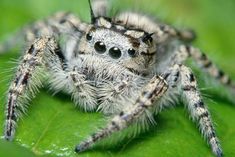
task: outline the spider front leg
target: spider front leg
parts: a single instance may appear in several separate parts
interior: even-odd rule
[[[66,63],[70,66],[65,68],[67,69],[58,68],[60,69],[51,67],[49,68],[50,72],[50,87],[53,91],[57,92],[62,91],[72,96],[72,98],[76,106],[78,106],[85,111],[93,111],[95,110],[97,106],[96,95],[95,96],[96,91],[95,87],[93,85],[92,81],[89,81],[84,73],[83,69],[79,69],[77,65],[69,65],[69,62]],[[78,62],[79,58],[75,60]]]
[[[26,52],[22,60],[19,65],[15,78],[9,88],[7,104],[6,109],[6,116],[5,129],[4,136],[6,140],[12,140],[15,132],[16,124],[21,114],[26,112],[26,108],[25,104],[33,97],[34,97],[36,93],[38,88],[42,86],[42,81],[45,75],[45,66],[47,62],[46,60],[50,58],[56,58],[53,54],[57,51],[58,47],[54,39],[52,38],[41,38],[36,40]],[[54,59],[54,62],[59,61],[58,59]]]
[[[191,70],[187,67],[183,65],[182,66],[178,65],[174,65],[172,70],[174,71],[178,71],[180,80],[179,79],[179,84],[178,86],[182,92],[185,101],[185,105],[186,105],[193,120],[197,121],[202,134],[206,139],[210,145],[213,152],[217,157],[221,157],[223,153],[217,137],[215,131],[211,118],[210,114],[203,101],[200,93],[198,89],[197,88],[197,83],[195,78]],[[177,79],[174,80],[177,81]]]
[[[138,98],[133,106],[130,110],[125,112],[123,111],[118,115],[113,118],[107,125],[106,127],[92,135],[86,140],[77,145],[75,149],[76,152],[80,152],[84,151],[92,146],[92,145],[108,136],[109,136],[115,132],[122,130],[130,125],[143,114],[145,113],[144,111],[149,108],[153,106],[154,104],[153,102],[161,97],[166,91],[168,87],[166,82],[162,77],[158,76],[152,78],[150,82],[146,85]]]

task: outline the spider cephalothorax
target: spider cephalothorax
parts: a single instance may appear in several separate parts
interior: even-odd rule
[[[149,121],[152,121],[152,115],[159,113],[163,107],[170,106],[176,102],[178,98],[182,97],[191,117],[197,122],[200,128],[201,132],[209,143],[214,154],[220,157],[222,156],[222,150],[215,132],[208,109],[205,106],[197,86],[197,81],[190,68],[184,65],[185,60],[191,57],[200,66],[210,75],[229,88],[235,88],[231,80],[208,59],[204,53],[188,44],[196,37],[192,31],[182,30],[178,30],[166,24],[155,21],[151,18],[140,13],[126,12],[117,14],[116,17],[108,18],[106,14],[107,6],[106,0],[95,0],[90,4],[91,16],[91,23],[87,23],[80,21],[77,17],[70,13],[58,13],[51,17],[45,20],[38,21],[31,26],[26,27],[23,31],[24,36],[27,42],[31,44],[24,54],[14,78],[9,89],[6,111],[5,139],[12,140],[15,132],[16,124],[20,117],[26,110],[26,104],[31,98],[35,96],[37,89],[43,85],[47,85],[56,92],[63,91],[71,95],[76,105],[86,111],[99,111],[114,117],[110,119],[106,127],[98,131],[86,140],[77,145],[75,151],[80,152],[89,148],[97,142],[111,135],[115,132],[122,130],[134,123],[147,127]],[[9,45],[14,45],[14,43],[7,43],[2,45],[3,51],[7,50]]]
[[[154,61],[156,47],[153,43],[152,37],[153,33],[151,34],[140,29],[130,29],[116,23],[110,19],[102,16],[95,19],[95,24],[90,25],[90,27],[83,37],[81,39],[79,46],[79,54],[88,54],[106,59],[112,62],[123,66],[131,71],[134,71],[138,73],[148,73],[150,70],[150,66],[152,66]]]

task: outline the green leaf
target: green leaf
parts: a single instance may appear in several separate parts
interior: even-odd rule
[[[35,155],[31,152],[25,148],[23,148],[12,143],[11,143],[4,141],[0,141],[0,153],[1,151],[0,155],[2,156],[17,157],[36,157],[36,155]]]
[[[19,121],[15,141],[11,144],[0,141],[0,156],[4,156],[12,150],[18,152],[24,156],[29,156],[33,155],[21,148],[15,147],[15,145],[20,145],[30,150],[36,155],[49,154],[57,156],[93,156],[97,157],[102,156],[121,156],[150,157],[154,156],[167,157],[211,157],[213,156],[208,146],[201,136],[195,124],[191,122],[188,114],[181,105],[174,108],[165,110],[156,117],[157,126],[153,127],[148,131],[139,135],[134,138],[127,138],[117,143],[116,142],[99,145],[93,149],[78,155],[73,152],[75,145],[92,133],[99,127],[104,125],[104,116],[99,113],[86,113],[76,109],[68,96],[61,94],[52,97],[50,93],[46,89],[42,89],[40,93],[32,102],[29,108],[28,114]],[[116,0],[114,9],[133,8],[133,2],[137,8],[154,15],[159,15],[168,21],[174,22],[176,27],[189,26],[195,29],[198,33],[199,38],[195,45],[205,50],[210,57],[217,61],[218,65],[235,78],[234,68],[235,48],[234,40],[235,36],[235,20],[231,19],[235,8],[235,4],[233,0],[221,1],[223,0],[216,1],[194,0],[190,1],[186,0],[176,0],[173,2],[169,0],[157,0],[133,1]],[[1,0],[0,5],[0,10],[5,13],[0,15],[0,35],[1,39],[27,22],[44,17],[58,10],[69,10],[80,14],[82,19],[89,20],[89,13],[87,1],[72,0],[68,2],[67,0],[52,1],[42,0],[38,1],[34,0],[24,0],[12,2],[7,0]],[[210,110],[226,157],[230,157],[235,156],[235,107],[227,100],[218,96],[225,90],[221,89],[221,92],[211,92],[211,99],[217,103],[207,101]],[[16,65],[7,63],[12,58],[18,59],[19,55],[14,53],[0,55],[0,113],[4,113],[5,102],[8,85],[14,73],[4,71]],[[0,124],[4,124],[4,114],[0,115]],[[0,132],[3,132],[3,127],[1,127]],[[176,23],[181,19],[182,23]]]

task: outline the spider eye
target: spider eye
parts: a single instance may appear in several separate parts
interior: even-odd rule
[[[86,38],[88,41],[92,40],[92,36],[89,32],[86,36]]]
[[[136,51],[134,49],[130,48],[128,51],[128,54],[132,57],[134,57],[136,55]]]
[[[117,59],[121,57],[121,53],[122,54],[120,49],[116,47],[112,47],[109,51],[109,55],[114,59]]]
[[[106,47],[104,43],[99,41],[95,43],[94,47],[97,52],[102,54],[103,53],[106,51]]]

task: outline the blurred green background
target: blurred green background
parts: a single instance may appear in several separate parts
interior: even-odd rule
[[[198,131],[195,124],[191,122],[187,113],[182,106],[170,109],[164,111],[156,117],[157,126],[152,128],[149,132],[143,133],[135,138],[129,138],[117,144],[110,144],[107,146],[98,146],[91,150],[78,155],[73,153],[74,145],[96,130],[97,126],[102,126],[102,122],[103,116],[98,113],[84,113],[75,108],[69,97],[60,94],[52,97],[46,89],[42,89],[42,91],[33,101],[28,113],[19,123],[16,135],[16,140],[12,143],[7,143],[0,139],[0,156],[37,156],[47,154],[51,156],[82,156],[86,157],[111,156],[118,156],[150,157],[154,156],[165,157],[213,157],[212,153]],[[113,10],[124,10],[129,9],[140,10],[157,17],[179,28],[192,28],[196,31],[198,38],[194,45],[200,47],[203,51],[207,52],[208,56],[235,79],[235,28],[235,0],[229,0],[157,0],[113,0]],[[71,11],[79,15],[84,21],[89,21],[89,12],[87,0],[10,0],[0,0],[0,41],[6,39],[8,35],[30,22],[46,17],[57,11]],[[206,90],[204,95],[210,95],[210,99],[205,99],[208,105],[212,115],[226,157],[231,157],[235,156],[235,107],[226,99],[219,96],[225,89],[213,90],[215,87],[206,87],[212,89],[210,92]],[[6,96],[6,92],[9,82],[13,74],[10,69],[17,64],[8,62],[18,58],[19,54],[16,52],[11,52],[0,56],[0,113],[5,113],[4,108]],[[3,126],[4,115],[0,114],[0,125]],[[0,128],[0,132],[3,132],[3,127]]]

